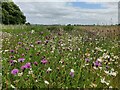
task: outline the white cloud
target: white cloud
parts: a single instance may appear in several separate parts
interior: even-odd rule
[[[14,0],[12,1],[19,2],[95,2],[93,3],[98,2],[119,2],[119,0]]]
[[[31,22],[29,23],[40,24],[69,24],[67,23],[76,24],[95,24],[99,23],[99,24],[103,23],[105,24],[118,23],[118,6],[117,2],[101,2],[102,6],[106,8],[102,9],[83,9],[79,7],[74,7],[70,5],[67,4],[67,2],[36,2],[17,2],[20,0],[17,0],[16,4],[20,6],[21,9],[24,13],[27,18],[27,21]],[[85,0],[86,2],[89,0]],[[64,1],[66,0],[61,0]],[[97,0],[93,0],[95,1]],[[108,0],[104,0],[106,1]],[[111,19],[112,17],[112,21]]]

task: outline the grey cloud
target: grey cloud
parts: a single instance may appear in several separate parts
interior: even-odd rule
[[[16,2],[16,4],[20,6],[21,10],[23,11],[27,18],[27,21],[31,22],[29,23],[46,24],[65,24],[69,23],[74,24],[80,23],[81,24],[89,24],[100,23],[104,22],[110,24],[111,18],[112,18],[114,23],[117,23],[117,3],[112,4],[110,3],[102,3],[104,7],[107,7],[104,9],[94,9],[96,10],[90,9],[83,9],[70,6],[66,4],[68,2],[59,2],[61,3],[55,2],[45,2],[47,3],[43,2]]]

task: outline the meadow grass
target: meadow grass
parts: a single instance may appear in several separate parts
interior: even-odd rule
[[[2,26],[3,30],[2,31],[3,36],[2,37],[2,88],[6,89],[9,88],[34,88],[32,87],[39,88],[120,88],[120,74],[119,76],[120,68],[120,61],[119,54],[120,56],[119,41],[119,35],[118,26],[71,26],[74,27],[70,30],[64,26],[30,26],[22,25],[14,26],[10,25],[8,26]]]

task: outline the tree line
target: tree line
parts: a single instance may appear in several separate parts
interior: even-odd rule
[[[1,23],[6,25],[13,24],[11,25],[20,24],[25,24],[26,20],[26,18],[23,13],[17,5],[13,2],[9,2],[5,1],[7,2],[1,2],[0,5],[1,8],[0,9],[2,11],[1,15],[2,13],[1,17],[2,15],[1,20],[2,22]]]

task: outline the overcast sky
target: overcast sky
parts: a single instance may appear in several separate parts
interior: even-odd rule
[[[48,0],[14,0],[14,1],[20,8],[23,12],[27,19],[27,21],[33,24],[114,24],[118,23],[118,0],[114,0],[114,2],[111,0],[103,0],[105,1],[99,0],[78,0],[62,0],[60,1],[56,0],[52,0],[48,2]],[[90,2],[91,1],[93,2]]]

